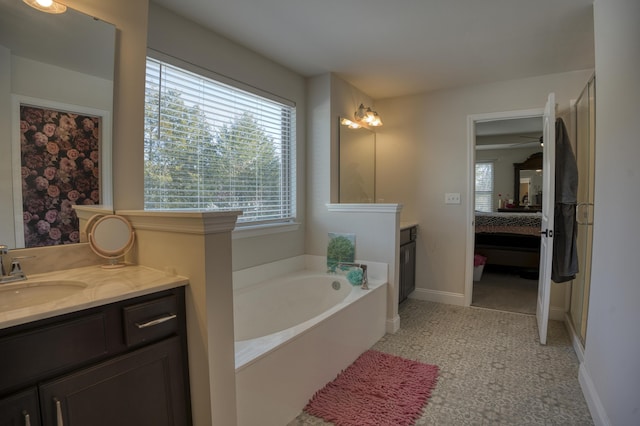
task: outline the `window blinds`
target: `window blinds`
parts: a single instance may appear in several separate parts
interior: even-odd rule
[[[478,162],[475,166],[475,210],[485,212],[492,212],[493,188],[493,162]]]
[[[257,223],[290,221],[295,217],[294,183],[295,177],[292,147],[294,138],[295,108],[147,57],[145,104],[145,145],[144,149],[145,171],[145,209],[243,210],[243,214],[237,222]]]

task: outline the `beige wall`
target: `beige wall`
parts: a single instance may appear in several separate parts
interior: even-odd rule
[[[324,74],[308,80],[307,98],[309,105],[307,143],[307,196],[306,254],[326,256],[329,232],[356,233],[356,259],[367,260],[389,264],[387,300],[387,331],[395,331],[399,325],[397,310],[398,291],[399,225],[400,214],[397,206],[380,207],[380,212],[367,212],[361,211],[341,212],[329,211],[327,204],[332,202],[337,203],[339,191],[339,166],[338,145],[339,125],[338,120],[339,116],[351,117],[361,102],[372,107],[371,99],[366,95],[333,74]]]
[[[640,82],[637,72],[640,67],[640,3],[636,0],[596,0],[594,4],[596,70],[596,148],[594,226],[594,240],[589,310],[584,361],[580,370],[581,383],[596,424],[609,425],[635,425],[640,417],[640,339],[637,334],[640,321],[640,277],[638,263],[640,248],[640,228],[638,224],[640,175],[638,171],[640,123]]]
[[[304,164],[305,158],[306,106],[305,79],[280,65],[193,23],[183,19],[152,2],[149,12],[149,48],[253,87],[291,101],[295,102],[297,118],[296,139],[297,189],[297,212],[299,222],[305,222],[305,181]],[[296,230],[284,233],[236,239],[233,240],[233,269],[237,270],[304,254],[304,225]],[[138,89],[144,91],[144,85]]]
[[[389,198],[404,204],[402,220],[415,220],[419,223],[420,237],[417,242],[417,288],[429,297],[436,296],[452,301],[462,302],[465,289],[465,255],[467,243],[467,209],[472,208],[467,203],[471,170],[468,166],[467,115],[528,109],[543,108],[548,92],[555,92],[559,113],[568,109],[570,100],[577,97],[593,71],[586,70],[440,91],[431,93],[375,101],[377,109],[385,121],[385,125],[378,134],[378,141],[385,153],[378,165],[379,174],[378,185],[380,197]],[[448,192],[461,193],[462,205],[444,205],[444,194]],[[564,289],[558,285],[552,295],[552,306],[564,307]]]

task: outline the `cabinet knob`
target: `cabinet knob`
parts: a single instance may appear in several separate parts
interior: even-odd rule
[[[29,413],[26,410],[22,412],[24,420],[24,425],[27,426],[31,426],[30,417]]]

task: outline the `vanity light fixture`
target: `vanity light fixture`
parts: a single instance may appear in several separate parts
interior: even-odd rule
[[[346,118],[342,118],[341,121],[341,125],[347,126],[348,128],[355,129],[362,128],[360,127],[362,126],[357,123]]]
[[[382,121],[380,117],[377,112],[372,110],[370,107],[365,107],[362,103],[354,113],[354,117],[356,121],[360,121],[365,122],[368,126],[378,127],[383,125]]]
[[[67,6],[52,0],[23,0],[23,2],[32,7],[40,11],[53,14],[59,14],[63,13],[67,10]]]

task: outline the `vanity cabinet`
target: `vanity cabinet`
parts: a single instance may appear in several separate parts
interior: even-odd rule
[[[407,299],[410,293],[415,290],[415,277],[416,255],[416,247],[417,227],[413,226],[400,230],[400,252],[399,261],[400,265],[399,278],[400,282],[399,289],[399,303]]]
[[[48,319],[0,330],[0,425],[91,426],[113,425],[126,426],[141,425],[191,425],[190,401],[186,345],[186,330],[184,300],[184,287],[172,289]]]
[[[38,391],[36,387],[33,387],[4,398],[0,400],[0,426],[36,426],[41,424],[39,413]]]

